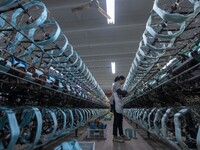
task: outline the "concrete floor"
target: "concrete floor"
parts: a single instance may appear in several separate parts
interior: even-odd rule
[[[95,150],[153,150],[151,146],[138,134],[137,135],[137,139],[133,139],[130,141],[126,141],[125,143],[121,143],[113,142],[112,139],[113,137],[112,132],[112,128],[113,120],[109,121],[102,121],[107,124],[108,128],[107,133],[108,138],[105,140],[95,140],[95,146],[96,144]],[[124,129],[128,128],[132,128],[132,127],[124,118],[123,123],[123,127]]]
[[[136,129],[137,133],[137,139],[133,139],[130,141],[126,141],[125,143],[121,143],[113,142],[112,140],[113,136],[112,133],[112,129],[113,119],[109,121],[106,121],[102,120],[102,122],[107,124],[107,139],[87,139],[87,126],[86,126],[79,130],[78,135],[78,137],[74,137],[74,134],[60,138],[57,140],[52,142],[40,149],[45,150],[53,150],[54,148],[55,147],[65,141],[69,141],[75,139],[76,139],[79,141],[87,141],[85,142],[91,141],[95,142],[95,150],[174,150],[171,148],[169,148],[169,146],[165,144],[160,142],[160,141],[153,137],[147,137],[146,131],[142,130],[144,129],[138,128]],[[129,128],[136,128],[135,125],[136,124],[130,124],[125,118],[123,121],[123,125],[124,129]]]

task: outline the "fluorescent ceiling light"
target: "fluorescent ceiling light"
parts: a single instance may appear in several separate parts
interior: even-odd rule
[[[115,62],[111,62],[111,64],[112,74],[115,74]]]
[[[111,18],[112,19],[107,19],[108,24],[115,24],[115,0],[106,0],[107,13]]]

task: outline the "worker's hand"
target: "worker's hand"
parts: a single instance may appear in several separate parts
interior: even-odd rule
[[[130,96],[130,93],[126,93],[128,94],[124,97],[126,97]]]

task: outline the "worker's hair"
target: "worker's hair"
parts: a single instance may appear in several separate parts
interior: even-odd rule
[[[124,80],[126,78],[123,76],[117,76],[114,80],[114,82],[116,82],[120,80]]]
[[[114,82],[120,81],[119,80],[119,76],[117,76],[116,78],[115,76]]]
[[[124,80],[126,78],[123,76],[119,76],[118,80]]]

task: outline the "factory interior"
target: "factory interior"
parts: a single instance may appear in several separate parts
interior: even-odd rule
[[[200,150],[200,0],[195,0],[0,0],[0,150]]]

